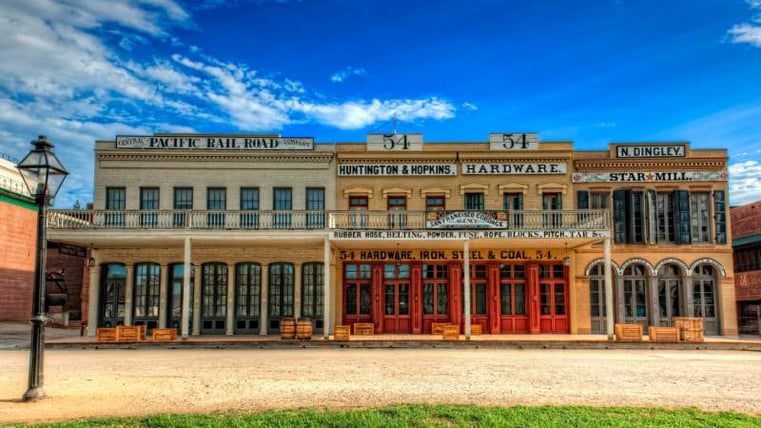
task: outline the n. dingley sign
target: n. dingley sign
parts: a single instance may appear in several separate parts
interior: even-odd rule
[[[459,211],[446,214],[435,220],[426,220],[426,228],[431,229],[443,229],[452,228],[456,229],[463,228],[492,229],[503,229],[507,227],[507,221],[497,219],[482,212],[474,211]]]
[[[164,135],[162,136],[116,136],[116,148],[166,149],[188,149],[225,150],[229,149],[238,150],[314,150],[314,138],[265,136],[195,135]]]

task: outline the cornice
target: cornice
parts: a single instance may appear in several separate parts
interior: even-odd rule
[[[630,160],[604,159],[574,160],[574,164],[576,172],[620,170],[626,171],[633,170],[640,170],[644,168],[652,169],[699,170],[707,170],[726,169],[728,160],[716,158],[702,158],[699,159],[659,160],[646,159]]]

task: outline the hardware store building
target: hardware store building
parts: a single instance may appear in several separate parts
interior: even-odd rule
[[[574,151],[572,142],[539,142],[537,134],[489,134],[488,142],[424,142],[421,134],[370,134],[364,143],[317,144],[310,138],[285,138],[275,135],[158,135],[122,136],[95,145],[95,201],[93,211],[55,210],[50,219],[49,239],[92,249],[88,334],[93,335],[97,326],[144,324],[150,328],[175,326],[182,334],[277,335],[281,318],[312,318],[316,332],[328,336],[336,324],[372,323],[377,334],[430,334],[434,322],[457,323],[466,333],[478,325],[485,334],[612,333],[613,321],[670,326],[675,316],[703,316],[707,335],[737,335],[731,246],[728,242],[726,151],[691,149],[688,143],[616,143],[601,151]]]

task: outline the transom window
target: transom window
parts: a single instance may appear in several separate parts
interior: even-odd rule
[[[480,192],[469,192],[464,194],[464,210],[484,210],[484,194]]]

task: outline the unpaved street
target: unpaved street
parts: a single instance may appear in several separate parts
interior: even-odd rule
[[[761,353],[732,351],[545,350],[481,349],[223,349],[53,350],[45,352],[45,400],[35,403],[18,402],[26,387],[28,350],[0,351],[0,423],[23,421],[47,421],[96,416],[123,416],[167,412],[176,413],[293,408],[311,406],[335,408],[370,407],[401,403],[471,403],[497,405],[573,404],[683,407],[692,406],[711,411],[725,410],[761,414]]]

